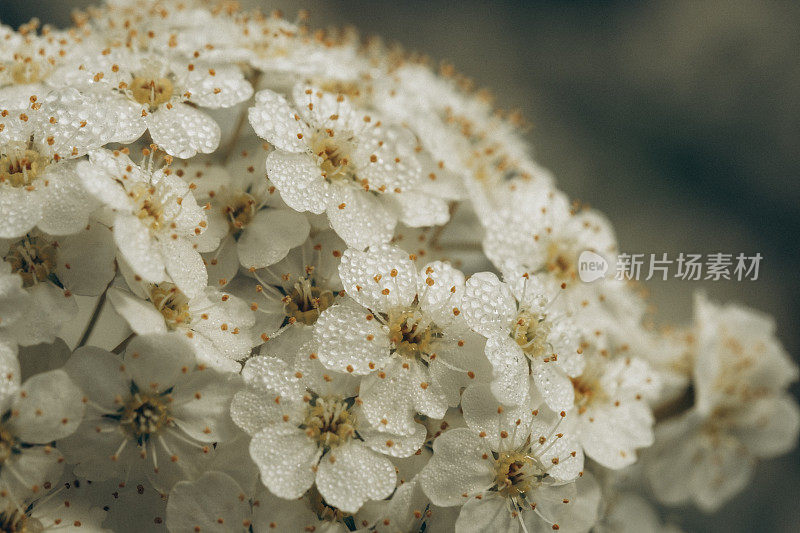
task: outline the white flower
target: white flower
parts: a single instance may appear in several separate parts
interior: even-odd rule
[[[207,224],[203,210],[197,204],[187,184],[166,168],[154,170],[152,159],[145,160],[144,167],[138,166],[122,151],[97,150],[91,153],[89,162],[81,162],[78,167],[88,191],[102,202],[112,213],[114,240],[121,256],[136,274],[144,280],[153,283],[171,281],[188,296],[193,297],[205,290],[207,275],[202,259],[192,243],[191,237],[201,233]]]
[[[737,408],[721,407],[706,416],[692,410],[676,418],[668,419],[657,426],[653,448],[649,450],[644,466],[647,477],[658,500],[669,505],[691,502],[707,512],[714,512],[745,487],[752,479],[759,459],[773,458],[787,452],[796,446],[800,427],[800,411],[795,400],[788,393],[750,400]]]
[[[339,263],[345,246],[341,239],[331,230],[317,232],[300,246],[291,250],[283,260],[266,268],[251,272],[249,276],[241,276],[229,287],[231,291],[250,303],[251,308],[256,310],[257,322],[254,329],[263,341],[273,345],[277,343],[294,343],[295,349],[311,339],[314,325],[321,314],[338,300],[342,290],[338,269]]]
[[[32,298],[21,310],[23,315],[15,329],[15,337],[20,344],[29,345],[44,342],[52,342],[61,325],[70,319],[78,310],[73,294],[94,296],[100,294],[110,282],[115,272],[114,257],[115,251],[110,230],[99,223],[92,223],[73,235],[54,237],[33,229],[20,239],[0,240],[0,257],[10,268],[11,274],[20,278],[23,286]]]
[[[26,108],[29,104],[31,95],[44,96],[50,88],[48,84],[50,74],[59,66],[83,54],[89,53],[92,48],[92,42],[83,38],[76,32],[62,31],[49,28],[41,34],[37,33],[38,19],[21,26],[19,32],[15,32],[8,26],[0,25],[0,99],[8,108]]]
[[[19,364],[13,354],[4,354],[0,362],[1,379],[0,387],[0,509],[13,508],[33,495],[41,493],[59,479],[64,464],[61,452],[52,446],[52,442],[73,433],[81,422],[84,410],[81,391],[63,370],[56,370],[37,374],[20,385],[20,373]]]
[[[681,533],[681,529],[670,523],[664,524],[659,517],[655,508],[642,497],[634,493],[612,494],[604,516],[595,528],[598,533]]]
[[[455,526],[457,531],[483,531],[488,528],[505,531],[537,531],[545,528],[588,531],[596,518],[600,496],[598,487],[588,475],[581,475],[583,459],[575,442],[557,432],[562,417],[552,417],[529,406],[505,407],[496,402],[487,385],[472,385],[464,393],[463,406],[468,428],[448,430],[434,440],[432,457],[420,476],[422,488],[434,504],[442,506],[464,505]]]
[[[74,233],[86,224],[91,213],[97,205],[82,187],[75,159],[108,142],[113,135],[115,124],[109,121],[91,99],[75,90],[67,88],[38,97],[31,96],[30,108],[3,110],[0,116],[0,237],[9,238],[20,237],[35,226],[48,233],[58,235]]]
[[[428,499],[422,491],[419,482],[415,480],[400,484],[390,499],[386,500],[366,502],[353,521],[358,527],[369,528],[376,533],[391,533],[402,532],[413,533],[418,532],[434,513],[429,509],[430,505]]]
[[[524,402],[529,389],[528,381],[532,380],[548,406],[555,411],[568,410],[573,406],[574,397],[571,379],[580,375],[584,366],[579,332],[567,313],[551,306],[547,291],[538,278],[527,273],[506,275],[507,282],[503,283],[493,273],[481,272],[467,279],[462,308],[464,317],[473,329],[487,337],[486,354],[494,369],[492,388],[500,401],[514,405]]]
[[[327,367],[342,372],[365,376],[360,387],[364,413],[374,426],[402,434],[410,434],[419,430],[413,418],[418,413],[440,420],[448,407],[458,405],[459,389],[478,376],[488,378],[488,369],[482,354],[483,339],[471,332],[459,314],[464,284],[463,274],[444,262],[430,263],[417,272],[415,265],[402,250],[383,244],[366,252],[350,249],[345,252],[338,271],[349,298],[323,312],[315,326],[315,334],[320,362]]]
[[[625,356],[618,356],[609,360],[608,356],[586,352],[586,368],[580,376],[573,379],[575,411],[577,415],[576,431],[585,454],[607,468],[618,469],[634,464],[637,449],[650,446],[653,442],[653,428],[654,418],[648,401],[654,399],[660,388],[660,378],[643,359]]]
[[[215,531],[222,527],[229,531],[244,531],[265,532],[270,530],[293,533],[301,533],[311,531],[323,531],[327,533],[344,533],[350,530],[345,521],[353,517],[327,504],[313,488],[309,494],[299,499],[289,500],[278,498],[262,488],[253,499],[231,476],[211,470],[195,481],[178,483],[171,492],[167,508],[167,528],[171,531]]]
[[[221,370],[238,371],[241,366],[236,362],[249,356],[254,343],[252,328],[255,322],[253,313],[246,303],[234,296],[219,291],[211,287],[193,298],[189,298],[172,283],[164,282],[157,284],[138,283],[128,280],[133,292],[111,287],[107,295],[116,310],[128,323],[136,334],[141,335],[174,332],[182,334],[194,348],[199,359],[204,363]]]
[[[273,187],[265,177],[263,170],[265,155],[260,147],[250,151],[240,152],[236,160],[226,167],[210,166],[191,166],[177,170],[176,174],[189,182],[196,200],[211,207],[206,210],[208,228],[194,239],[199,251],[204,252],[212,281],[225,282],[232,280],[238,270],[239,265],[246,269],[260,269],[276,263],[285,257],[289,250],[302,244],[308,236],[311,227],[304,215],[288,208],[281,202]]]
[[[391,494],[396,482],[395,468],[385,455],[409,456],[421,447],[425,429],[408,437],[377,431],[366,422],[360,409],[360,399],[355,396],[355,387],[350,376],[324,371],[315,360],[316,355],[308,349],[300,350],[299,362],[306,364],[293,371],[290,365],[276,357],[262,356],[248,360],[242,375],[249,387],[237,393],[231,407],[231,413],[238,426],[253,436],[249,454],[260,469],[262,481],[274,495],[288,499],[300,498],[314,484],[326,503],[348,513],[356,512],[367,500],[381,499]]]
[[[696,343],[694,349],[694,379],[697,408],[702,414],[708,414],[716,408],[729,406],[737,408],[755,399],[774,394],[782,394],[790,384],[798,379],[798,367],[775,336],[775,320],[751,309],[736,305],[716,305],[700,294],[695,297],[694,324]]]
[[[618,250],[614,233],[609,221],[599,212],[571,206],[567,197],[550,185],[537,180],[514,179],[499,186],[496,200],[483,198],[476,208],[486,227],[483,245],[487,257],[502,271],[526,271],[540,278],[543,284],[552,288],[561,287],[561,305],[574,314],[579,327],[590,333],[599,326],[605,329],[615,325],[622,330],[640,323],[646,305],[624,282],[615,278],[615,265]],[[610,266],[604,277],[592,283],[582,283],[578,276],[579,257],[583,251],[591,251],[604,257]]]
[[[80,427],[72,436],[57,444],[70,462],[77,463],[76,474],[98,480],[116,476],[124,479],[137,473],[147,477],[155,487],[166,490],[178,481],[195,477],[202,472],[202,464],[213,442],[223,442],[234,435],[235,429],[228,414],[231,397],[240,384],[233,374],[222,374],[197,363],[191,345],[176,337],[164,335],[150,335],[135,337],[128,346],[124,357],[91,347],[78,348],[64,368],[82,388],[87,397],[88,411]]]
[[[251,97],[253,88],[236,65],[188,59],[180,56],[138,52],[132,49],[112,46],[104,51],[81,59],[80,63],[61,68],[54,76],[63,82],[87,90],[103,110],[106,121],[118,125],[113,141],[128,143],[135,142],[147,129],[155,144],[169,154],[181,158],[189,158],[198,153],[211,153],[217,148],[220,138],[220,128],[212,118],[196,108],[228,108]]]
[[[656,443],[644,462],[647,476],[659,500],[670,505],[690,500],[706,511],[714,511],[745,487],[752,477],[759,459],[767,459],[785,453],[796,446],[800,427],[800,407],[786,390],[789,383],[797,379],[798,370],[774,335],[774,322],[769,318],[749,309],[738,306],[717,306],[698,295],[695,305],[695,329],[697,338],[694,374],[695,406],[683,414],[663,421],[656,427]]]
[[[414,154],[415,143],[409,133],[399,128],[385,125],[376,117],[362,114],[355,110],[344,96],[323,92],[311,86],[297,85],[293,91],[294,107],[281,95],[266,89],[256,94],[256,105],[250,109],[250,122],[257,134],[275,146],[277,150],[270,154],[266,164],[268,176],[278,189],[284,201],[295,210],[326,213],[332,227],[350,246],[360,249],[390,240],[398,218],[408,225],[420,226],[446,223],[449,217],[446,201],[427,196],[416,190],[422,178],[420,166]]]
[[[46,485],[49,491],[0,509],[0,523],[8,531],[22,532],[33,531],[38,532],[54,531],[76,533],[88,532],[97,533],[110,533],[114,530],[102,528],[101,524],[106,517],[106,512],[99,506],[94,498],[95,492],[91,490],[91,482],[72,480],[57,485],[52,483]]]

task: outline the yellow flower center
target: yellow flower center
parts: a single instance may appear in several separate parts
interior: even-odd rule
[[[184,294],[172,283],[162,283],[152,288],[150,294],[150,300],[156,308],[163,316],[168,329],[173,330],[177,329],[180,325],[188,325],[191,321],[191,316],[189,308],[189,298]]]
[[[27,235],[10,246],[4,260],[11,265],[12,272],[21,275],[24,287],[31,287],[40,282],[48,280],[55,270],[57,258],[57,250],[55,245],[41,237]]]
[[[501,452],[495,460],[494,470],[495,474],[495,486],[498,492],[505,497],[513,497],[527,493],[532,489],[533,483],[538,482],[543,476],[534,459],[521,452]]]
[[[27,515],[25,512],[13,506],[7,510],[0,512],[0,532],[7,533],[39,533],[44,530],[40,521]]]
[[[238,235],[244,227],[251,223],[255,215],[257,207],[257,201],[253,196],[247,193],[241,193],[233,198],[223,206],[222,210],[228,221],[231,234]]]
[[[129,190],[128,194],[137,204],[136,216],[147,226],[156,231],[162,227],[164,220],[164,207],[161,201],[156,194],[156,188],[151,185],[144,183],[137,183]]]
[[[355,434],[354,416],[350,411],[346,402],[337,398],[329,398],[318,397],[308,405],[306,416],[302,426],[308,437],[317,442],[322,448],[329,449],[344,444]]]
[[[418,309],[414,308],[391,311],[388,318],[389,336],[394,352],[402,356],[427,362],[434,357],[433,346],[435,340],[441,337],[441,332],[435,324],[427,320]]]
[[[575,280],[577,276],[576,259],[565,247],[555,242],[551,242],[547,249],[547,257],[546,266],[547,270],[560,279],[565,281],[570,280]]]
[[[539,315],[531,313],[526,310],[518,314],[515,324],[512,328],[512,336],[517,343],[530,358],[539,357],[543,357],[550,355],[551,347],[548,342],[548,336],[551,329],[551,325]]]
[[[333,130],[318,132],[314,137],[312,144],[312,150],[318,159],[318,163],[323,172],[323,176],[330,182],[333,181],[350,180],[354,179],[352,160],[350,153],[352,149],[349,142],[335,139]]]
[[[137,392],[127,401],[122,410],[120,421],[122,429],[141,444],[147,441],[151,435],[156,433],[169,422],[169,415],[167,405],[162,395],[151,395]]]
[[[575,404],[578,408],[578,413],[583,414],[590,407],[593,402],[604,400],[607,398],[600,384],[596,379],[589,378],[585,375],[577,378],[570,378],[574,391],[574,400]]]
[[[334,295],[331,290],[312,285],[312,282],[308,278],[304,278],[295,283],[293,290],[285,297],[284,312],[289,320],[302,323],[308,325],[313,325],[319,317],[321,313],[333,304],[334,299]]]
[[[17,444],[17,440],[11,432],[6,428],[0,425],[0,465],[4,464],[15,452],[15,448]]]
[[[173,95],[174,87],[172,82],[166,78],[153,79],[145,77],[135,77],[131,84],[130,89],[132,94],[132,98],[139,103],[148,105],[152,107],[156,107],[169,101]]]
[[[48,164],[48,160],[43,156],[34,150],[27,149],[19,153],[20,152],[3,155],[0,159],[0,183],[7,183],[14,187],[23,187],[30,186],[42,173]]]

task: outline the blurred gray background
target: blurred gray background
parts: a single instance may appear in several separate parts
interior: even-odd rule
[[[758,282],[651,281],[647,284],[663,321],[686,322],[690,313],[692,291],[703,289],[715,300],[745,303],[777,317],[779,335],[796,360],[800,349],[800,279],[798,275],[800,212],[800,3],[734,0],[650,2],[546,1],[542,2],[412,1],[242,1],[242,5],[283,10],[291,20],[298,8],[310,9],[312,26],[352,24],[365,33],[379,35],[439,60],[451,61],[461,72],[494,91],[501,108],[519,108],[533,125],[529,135],[537,160],[553,171],[564,191],[604,211],[615,224],[622,250],[639,253],[719,252],[763,254]],[[762,464],[750,490],[710,517],[684,509],[672,509],[664,515],[688,531],[800,531],[800,452]],[[69,10],[93,3],[85,0],[0,0],[0,21],[15,26],[33,16],[60,26],[69,24]]]

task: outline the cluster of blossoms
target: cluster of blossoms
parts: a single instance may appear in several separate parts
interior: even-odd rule
[[[109,0],[105,6],[76,14],[74,28],[0,28],[0,532],[49,530],[210,532],[239,531],[513,532],[658,530],[664,527],[642,493],[668,505],[688,502],[712,511],[745,487],[759,462],[794,447],[800,416],[786,389],[798,371],[776,339],[771,319],[739,306],[720,307],[698,296],[693,325],[658,331],[648,325],[647,302],[633,282],[611,279],[582,284],[577,277],[577,258],[584,249],[606,256],[617,252],[613,230],[601,214],[570,201],[529,155],[516,115],[496,112],[489,97],[445,65],[437,72],[424,60],[348,31],[311,32],[302,22],[199,0]]]

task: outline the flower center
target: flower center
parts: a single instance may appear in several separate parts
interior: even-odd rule
[[[12,507],[8,510],[0,512],[0,532],[7,533],[39,533],[44,529],[38,519],[29,517],[26,513],[16,508]]]
[[[31,149],[27,149],[19,153],[7,154],[0,158],[0,183],[7,183],[14,187],[23,187],[31,185],[42,173],[48,163],[47,159],[36,151]]]
[[[20,275],[26,288],[49,279],[56,269],[57,250],[55,244],[40,237],[27,235],[10,246],[4,260],[11,265],[12,272]]]
[[[329,181],[338,181],[352,179],[354,170],[352,164],[352,160],[349,154],[351,150],[350,143],[346,142],[342,142],[333,138],[333,130],[327,130],[329,131],[316,133],[312,146],[313,153],[318,157],[318,163],[323,172],[325,179]]]
[[[156,195],[156,188],[151,185],[143,183],[136,183],[127,194],[137,203],[136,215],[142,222],[153,230],[157,230],[162,227],[164,220],[164,207],[161,201]]]
[[[293,289],[285,298],[284,310],[288,319],[308,325],[313,325],[324,310],[331,306],[334,300],[334,295],[331,290],[312,285],[312,281],[307,278],[303,278],[296,282]]]
[[[314,485],[308,492],[309,504],[312,510],[320,520],[331,522],[344,523],[345,519],[350,517],[351,515],[327,503]]]
[[[517,343],[530,358],[539,357],[544,357],[550,353],[551,347],[547,341],[551,326],[542,316],[525,311],[518,314],[515,324],[512,328],[512,336]]]
[[[183,293],[172,283],[161,283],[152,288],[150,294],[150,300],[156,308],[163,316],[168,329],[173,330],[177,329],[180,325],[188,325],[191,321],[191,317],[189,303],[189,298]]]
[[[15,452],[17,441],[13,434],[6,428],[0,425],[0,465],[4,464]],[[18,453],[17,449],[16,453]]]
[[[506,497],[512,497],[529,492],[532,488],[533,483],[541,480],[543,474],[534,459],[521,452],[501,452],[495,460],[494,470],[495,474],[495,487],[500,494]]]
[[[252,221],[256,212],[257,202],[253,196],[247,193],[241,193],[235,197],[223,207],[222,211],[228,220],[231,234],[238,236],[242,229]]]
[[[570,378],[574,391],[574,398],[575,404],[578,408],[578,414],[584,414],[589,407],[593,402],[606,398],[598,381],[594,379],[588,378],[585,375],[577,378]]]
[[[394,352],[402,356],[419,360],[426,363],[436,355],[432,353],[434,341],[441,337],[442,333],[436,325],[425,318],[419,310],[414,308],[390,312],[388,320],[389,336]]]
[[[576,262],[571,252],[564,246],[555,242],[551,242],[547,249],[547,258],[546,267],[548,271],[552,273],[558,278],[564,280],[572,280],[576,279],[577,271],[575,266]]]
[[[145,77],[135,77],[130,86],[132,94],[132,98],[139,103],[148,105],[152,107],[156,107],[169,101],[173,94],[174,89],[173,84],[169,79],[165,78],[154,79]]]
[[[301,427],[306,431],[307,436],[324,448],[329,449],[345,443],[355,434],[354,417],[345,401],[335,398],[329,398],[317,397],[308,407],[305,419]]]
[[[25,85],[39,82],[42,78],[42,71],[41,64],[28,56],[21,61],[15,62],[11,69],[11,78],[14,84],[21,85]]]
[[[123,407],[120,423],[124,430],[141,444],[149,439],[150,435],[158,432],[169,421],[167,405],[161,395],[151,395],[136,392]]]

